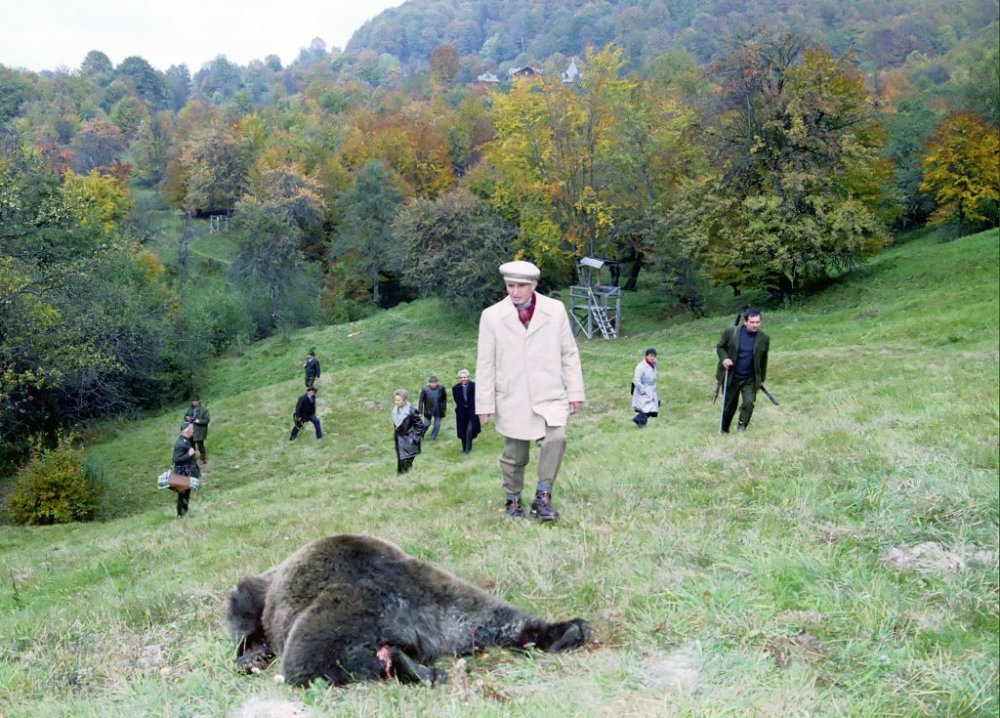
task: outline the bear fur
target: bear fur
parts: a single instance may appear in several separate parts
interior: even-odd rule
[[[389,678],[434,685],[447,679],[445,672],[430,665],[439,657],[467,655],[488,646],[555,651],[577,648],[591,639],[590,624],[579,618],[553,624],[536,618],[441,569],[410,556],[388,542],[367,536],[337,535],[309,543],[261,575],[243,578],[229,597],[228,620],[237,643],[237,666],[249,673],[267,666],[279,654],[285,683],[304,686],[319,677],[336,686],[355,681]]]

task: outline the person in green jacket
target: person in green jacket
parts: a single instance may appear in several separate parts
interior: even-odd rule
[[[759,309],[751,307],[744,311],[743,324],[727,328],[716,347],[718,356],[717,381],[726,388],[720,429],[724,433],[728,433],[740,400],[737,432],[743,432],[747,427],[753,413],[756,394],[766,379],[770,336],[761,331],[762,315]]]
[[[186,412],[184,419],[185,422],[192,424],[193,428],[193,434],[192,441],[198,450],[201,463],[207,463],[207,458],[205,446],[210,418],[209,411],[202,405],[199,395],[193,395],[190,408]]]

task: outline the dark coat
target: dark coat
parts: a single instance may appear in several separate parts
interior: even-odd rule
[[[454,398],[458,438],[465,441],[466,428],[471,420],[472,437],[467,437],[471,440],[475,438],[481,433],[481,423],[475,411],[475,382],[469,380],[468,384],[467,399],[463,400],[462,386],[461,382],[455,384],[452,388],[453,400]]]
[[[305,365],[305,377],[308,384],[310,379],[314,380],[320,378],[321,374],[320,365],[319,361],[315,357],[311,356],[307,358]]]
[[[446,414],[446,392],[443,386],[439,384],[436,388],[432,388],[428,385],[423,387],[420,393],[418,401],[418,409],[419,413],[426,417],[436,416],[442,419]],[[434,395],[437,399],[437,405],[435,409],[432,398]]]
[[[303,421],[309,421],[316,413],[316,407],[315,400],[310,398],[308,391],[298,399],[295,410],[295,416],[296,416]]]
[[[176,472],[183,475],[200,478],[200,470],[197,458],[197,454],[189,454],[189,450],[194,448],[193,441],[182,435],[180,435],[175,442],[173,449],[173,454],[172,461]]]
[[[735,364],[739,348],[740,326],[734,326],[726,329],[717,345],[718,362],[716,378],[719,383],[723,382],[725,370],[722,364],[723,359],[728,358]],[[759,329],[756,336],[753,354],[753,367],[754,391],[756,392],[766,380],[766,376],[769,346],[769,336]]]
[[[394,435],[397,456],[398,460],[411,458],[421,453],[421,440],[426,428],[418,412],[413,411],[395,428]]]

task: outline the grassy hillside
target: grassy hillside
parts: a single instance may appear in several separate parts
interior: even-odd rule
[[[155,476],[166,467],[182,410],[109,431],[90,453],[103,468],[110,496],[102,523],[44,528],[0,527],[0,715],[9,717],[290,715],[295,707],[311,715],[558,716],[996,716],[998,709],[998,233],[993,231],[939,246],[929,236],[900,245],[803,305],[764,314],[772,339],[769,388],[783,401],[779,408],[761,402],[748,433],[717,436],[717,405],[709,404],[716,340],[731,317],[657,323],[628,314],[649,299],[630,296],[624,314],[626,337],[581,343],[589,402],[569,430],[569,448],[553,499],[564,518],[555,526],[503,521],[498,464],[501,439],[488,427],[469,456],[462,456],[450,416],[437,443],[427,443],[410,476],[396,477],[388,416],[393,388],[417,390],[431,371],[450,380],[460,367],[475,368],[475,329],[457,325],[433,303],[414,303],[357,324],[325,327],[263,342],[211,366],[202,395],[212,414],[205,487],[193,497],[190,518],[174,520],[172,495],[154,489]],[[342,531],[377,534],[546,618],[589,617],[598,641],[583,651],[562,655],[495,652],[445,664],[452,682],[436,690],[373,683],[334,690],[288,688],[272,680],[276,670],[253,678],[236,675],[224,623],[225,594],[243,574],[263,570],[313,538]],[[648,345],[659,349],[664,412],[641,432],[629,421],[628,388],[632,368]],[[305,354],[314,345],[324,367],[318,402],[327,438],[286,441]]]

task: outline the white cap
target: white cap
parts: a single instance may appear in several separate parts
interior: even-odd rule
[[[518,260],[505,263],[499,266],[499,270],[504,279],[508,281],[527,282],[537,282],[540,276],[540,271],[538,267],[532,263],[527,261]]]

